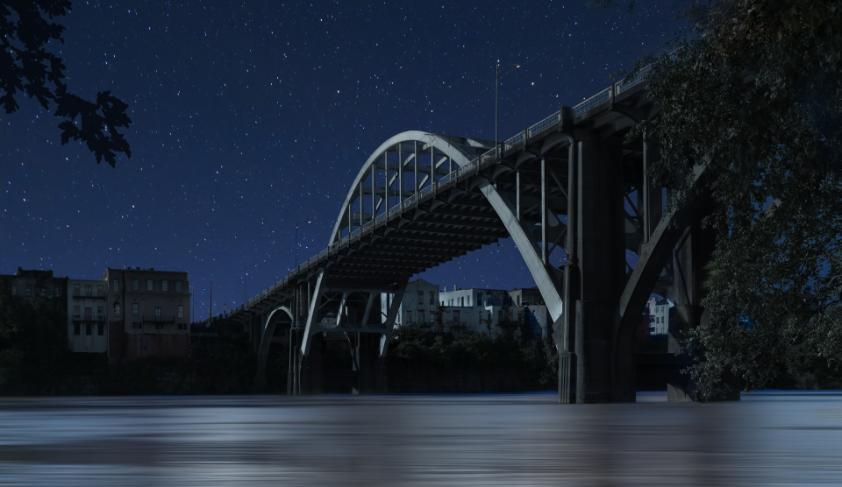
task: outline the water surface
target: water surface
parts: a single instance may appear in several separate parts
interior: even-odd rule
[[[212,397],[30,398],[0,400],[0,485],[132,486],[303,485],[479,485],[582,485],[586,486],[635,485],[842,485],[842,394],[766,394],[745,395],[742,402],[713,404],[672,404],[657,401],[658,396],[642,396],[637,404],[561,406],[552,394],[439,396],[325,396],[299,398],[240,396]]]

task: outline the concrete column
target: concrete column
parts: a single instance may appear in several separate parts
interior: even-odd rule
[[[323,392],[323,382],[322,384],[323,372],[324,341],[321,337],[321,333],[311,336],[311,343],[309,353],[305,356],[299,352],[297,353],[299,366],[298,374],[299,378],[298,383],[298,395],[311,394],[318,394]]]
[[[559,356],[558,383],[559,403],[566,404],[576,402],[576,361],[574,336],[575,326],[575,304],[578,293],[578,278],[577,267],[578,263],[576,234],[577,226],[578,184],[576,155],[578,151],[576,143],[572,143],[568,148],[567,226],[565,250],[567,255],[567,261],[564,269],[563,310],[560,327],[554,324],[553,328]]]
[[[615,361],[631,361],[630,342],[614,351],[612,344],[618,304],[623,284],[625,272],[622,156],[620,140],[616,138],[600,139],[586,132],[577,143],[578,182],[577,235],[577,251],[579,263],[579,284],[576,317],[575,350],[577,363],[576,399],[578,403],[634,399],[633,381],[633,367],[626,367],[625,371],[632,376],[615,377]]]
[[[667,386],[668,400],[672,402],[690,401],[695,396],[695,388],[688,376],[680,373],[680,369],[689,364],[689,359],[681,345],[684,334],[691,328],[700,325],[705,316],[701,303],[705,291],[702,285],[706,277],[704,267],[710,259],[715,246],[715,239],[712,230],[702,228],[701,222],[702,212],[694,216],[691,225],[684,231],[675,248],[673,255],[673,278],[672,299],[676,305],[669,322],[668,352],[676,357],[678,365],[669,378]],[[722,399],[739,399],[739,392],[735,390],[732,394]]]

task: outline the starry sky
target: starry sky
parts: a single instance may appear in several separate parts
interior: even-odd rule
[[[596,8],[585,0],[555,1],[329,1],[157,2],[73,1],[73,11],[63,19],[65,44],[56,47],[65,59],[70,90],[90,98],[107,89],[128,103],[133,124],[126,132],[134,155],[111,168],[78,144],[61,145],[55,117],[22,98],[20,111],[10,115],[0,112],[0,273],[13,273],[17,267],[51,269],[60,276],[99,278],[107,267],[137,266],[188,271],[194,295],[195,317],[207,316],[209,289],[213,289],[213,314],[229,310],[286,275],[288,270],[324,248],[347,189],[368,154],[390,135],[410,129],[494,139],[494,62],[523,65],[502,79],[500,95],[502,138],[609,85],[644,56],[663,51],[685,26],[680,17],[682,0],[638,1],[635,7]],[[533,285],[527,271],[510,241],[503,241],[424,273],[422,277],[442,285],[510,288]]]

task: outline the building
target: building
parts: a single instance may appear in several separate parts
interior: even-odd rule
[[[439,318],[439,293],[438,286],[423,279],[417,279],[407,284],[402,301],[395,319],[395,324],[399,326],[406,324],[430,324],[437,323]],[[385,293],[381,295],[381,310],[383,310],[383,322],[386,318],[385,314],[394,295]]]
[[[108,353],[108,339],[106,313],[106,307],[108,296],[105,280],[89,280],[67,279],[67,327],[68,347],[71,352],[84,353]]]
[[[496,333],[500,322],[510,317],[509,309],[510,301],[508,292],[503,290],[470,288],[466,289],[454,289],[449,291],[445,290],[439,293],[439,302],[441,309],[442,322],[446,325],[460,325],[477,332]]]
[[[542,296],[537,288],[519,288],[509,291],[508,293],[511,304],[518,307],[522,306],[539,305],[543,306],[544,304]]]
[[[501,323],[526,324],[535,336],[546,336],[551,322],[542,298],[538,290],[534,288],[515,289],[510,291],[491,289],[468,288],[464,289],[439,290],[438,286],[422,279],[418,279],[407,284],[396,320],[396,326],[419,324],[435,325],[440,327],[461,326],[474,331],[493,334],[499,332]],[[385,322],[385,312],[395,295],[383,293],[381,297],[381,307]]]
[[[110,362],[122,362],[151,356],[162,357],[177,357],[188,356],[190,349],[190,289],[187,273],[136,268],[116,269],[108,268],[104,277],[108,290],[106,313],[108,317],[108,350]]]
[[[649,330],[649,335],[667,335],[669,330],[669,319],[670,309],[675,306],[671,301],[656,295],[652,295],[647,302],[646,307],[646,315],[648,316]]]
[[[482,307],[493,306],[502,307],[508,305],[509,301],[509,296],[508,292],[503,290],[471,288],[463,289],[454,289],[449,291],[445,290],[439,292],[439,304],[444,307]]]
[[[40,299],[45,299],[57,303],[61,303],[63,308],[63,303],[66,294],[67,278],[54,277],[52,270],[29,270],[18,268],[15,274],[11,275],[0,275],[0,280],[11,296],[20,298],[33,303]]]

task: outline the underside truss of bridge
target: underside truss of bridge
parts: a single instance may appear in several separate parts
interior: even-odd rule
[[[251,324],[256,330],[260,377],[266,373],[266,360],[274,342],[287,345],[287,386],[290,393],[302,392],[301,370],[315,339],[331,336],[347,341],[353,366],[359,368],[362,353],[386,354],[406,283],[413,275],[511,236],[544,300],[553,323],[553,337],[559,352],[559,391],[562,402],[585,402],[634,400],[633,333],[641,322],[644,303],[654,288],[670,288],[679,305],[691,310],[698,300],[694,277],[699,244],[693,244],[694,208],[666,209],[664,188],[653,188],[647,168],[657,153],[644,136],[628,137],[654,110],[646,95],[645,68],[632,78],[617,82],[573,107],[564,107],[495,146],[487,141],[415,131],[402,132],[384,141],[362,165],[342,202],[327,247],[227,317]],[[366,353],[361,346],[361,334],[374,334],[380,341]],[[673,276],[681,274],[679,290]]]

